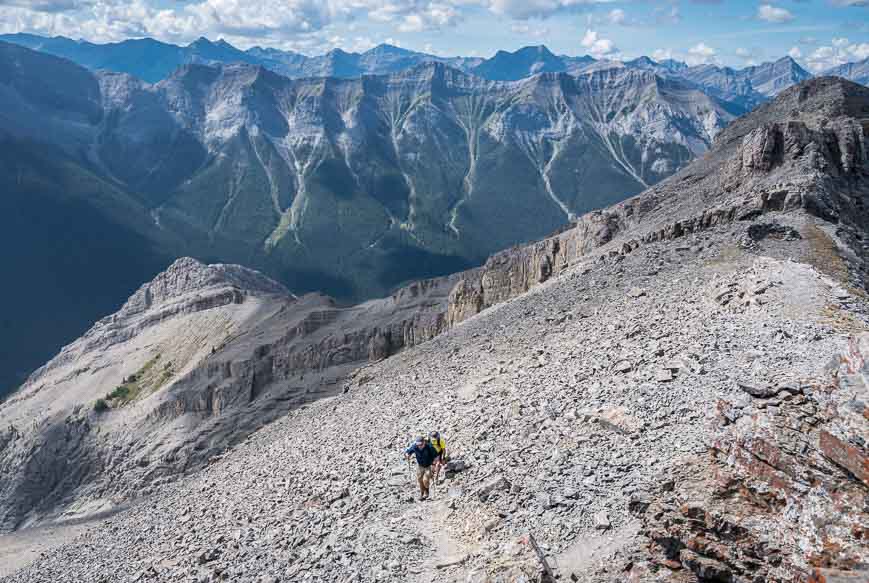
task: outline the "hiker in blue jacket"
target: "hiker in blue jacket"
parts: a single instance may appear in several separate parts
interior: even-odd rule
[[[425,500],[429,495],[429,486],[432,479],[432,466],[439,455],[437,451],[424,437],[420,436],[415,441],[410,447],[405,450],[406,458],[409,460],[411,456],[415,456],[417,464],[417,478],[420,489],[420,500]]]

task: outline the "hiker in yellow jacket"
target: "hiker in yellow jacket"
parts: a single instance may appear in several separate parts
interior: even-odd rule
[[[434,473],[433,477],[435,482],[437,481],[442,466],[446,464],[447,458],[446,444],[445,441],[438,431],[431,431],[428,441],[438,454],[434,466]]]

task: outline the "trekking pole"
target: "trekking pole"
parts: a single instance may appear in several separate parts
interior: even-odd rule
[[[409,478],[412,486],[414,485],[414,480],[413,469],[409,458],[406,457],[406,461],[407,465]]]

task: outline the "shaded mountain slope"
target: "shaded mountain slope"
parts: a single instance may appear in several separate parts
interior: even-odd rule
[[[0,158],[0,208],[3,226],[0,230],[0,246],[4,249],[5,267],[18,284],[0,286],[0,301],[5,307],[0,318],[4,349],[0,355],[0,399],[23,382],[28,374],[53,354],[65,343],[75,338],[97,318],[118,307],[124,297],[139,286],[143,275],[150,277],[165,267],[182,244],[153,229],[146,209],[137,201],[74,162],[60,152],[29,141],[0,136],[0,147],[4,153]]]
[[[320,270],[322,280],[346,278],[342,284],[324,290],[356,298],[382,293],[406,278],[441,273],[479,261],[494,250],[547,233],[581,212],[615,201],[661,179],[705,149],[715,134],[732,118],[734,110],[695,91],[647,73],[606,71],[579,78],[549,73],[517,84],[487,82],[435,63],[391,76],[349,81],[326,79],[291,81],[258,68],[187,66],[156,86],[147,86],[123,75],[102,74],[98,80],[102,106],[100,122],[88,126],[66,119],[57,141],[73,155],[85,152],[85,161],[147,202],[158,225],[205,245],[204,253],[225,257],[220,240],[243,245],[247,263],[265,268],[301,292],[309,275]],[[427,273],[406,272],[422,256],[431,266]],[[22,111],[34,105],[20,93],[12,103]],[[36,134],[37,128],[12,128],[22,134]]]
[[[353,81],[319,80],[291,82],[260,70],[235,68],[221,70],[189,68],[156,87],[159,95],[174,106],[177,123],[201,142],[210,153],[206,167],[159,207],[169,218],[180,215],[202,232],[209,230],[264,248],[269,254],[297,266],[323,260],[309,249],[325,250],[318,240],[324,222],[350,204],[355,216],[345,219],[340,231],[347,244],[335,249],[334,262],[362,260],[357,249],[374,256],[409,247],[477,262],[489,252],[523,239],[534,238],[564,223],[572,215],[612,201],[598,196],[600,191],[627,194],[664,177],[702,150],[732,114],[724,106],[692,91],[648,74],[604,72],[588,78],[546,75],[518,84],[492,84],[435,64],[391,77]],[[240,181],[233,188],[247,198],[247,204],[213,195],[212,181],[231,176]],[[206,82],[206,93],[200,96],[186,92],[196,78]],[[376,281],[356,282],[365,296],[378,289]],[[122,125],[114,133],[121,140],[138,128]],[[204,117],[216,102],[226,102],[219,116]],[[537,214],[533,225],[522,220],[533,207]],[[196,214],[203,203],[212,210],[201,219]],[[335,276],[353,267],[335,264]],[[238,102],[243,90],[251,95]],[[509,236],[502,223],[511,223]]]

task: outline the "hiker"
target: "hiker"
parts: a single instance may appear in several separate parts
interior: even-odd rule
[[[444,440],[438,431],[432,431],[429,436],[429,442],[438,454],[434,466],[434,479],[436,483],[441,469],[445,465],[447,460],[446,445]]]
[[[428,441],[438,454],[437,464],[439,470],[441,465],[442,466],[447,463],[447,443],[441,435],[439,431],[432,431],[428,437]]]
[[[438,454],[438,459],[441,463],[445,462],[447,457],[446,452],[446,446],[445,441],[442,437],[438,431],[431,431],[429,438],[429,442],[434,448]]]
[[[405,450],[406,457],[409,461],[411,455],[415,456],[417,464],[417,478],[420,489],[420,501],[425,500],[429,495],[429,487],[432,477],[432,465],[438,457],[438,453],[435,449],[424,437],[420,436],[415,441],[410,447]]]

